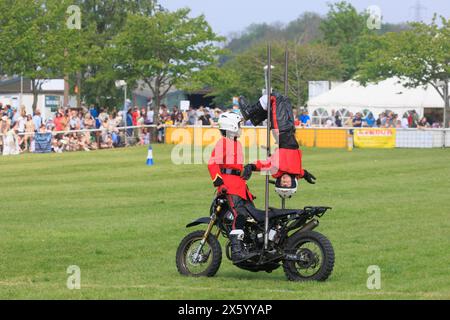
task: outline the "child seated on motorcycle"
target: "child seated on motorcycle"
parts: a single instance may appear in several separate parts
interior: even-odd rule
[[[227,112],[222,114],[218,120],[219,127],[222,137],[217,143],[211,155],[208,165],[209,172],[213,182],[214,186],[218,188],[218,193],[226,192],[230,208],[234,216],[232,230],[229,235],[231,246],[231,255],[232,259],[235,264],[249,259],[255,255],[248,252],[243,244],[244,235],[244,228],[247,217],[246,205],[253,204],[253,196],[249,190],[245,180],[242,177],[243,169],[243,155],[242,146],[238,140],[241,133],[241,123],[243,120],[241,116],[232,112]]]

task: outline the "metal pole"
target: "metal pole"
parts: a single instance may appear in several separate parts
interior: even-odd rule
[[[124,124],[125,130],[124,134],[125,140],[125,147],[129,146],[128,145],[128,140],[127,123],[127,116],[128,112],[127,107],[127,85],[126,85],[123,87],[124,91]]]
[[[447,111],[450,107],[449,94],[449,88],[448,81],[447,79],[445,84],[444,85],[444,89],[443,87],[445,101],[444,105],[443,120],[443,148],[447,147],[446,146],[446,129],[448,124],[447,121]]]
[[[268,53],[267,76],[266,90],[267,98],[267,157],[269,158],[271,155],[271,143],[270,139],[271,117],[271,47],[269,43],[268,48]],[[269,214],[269,176],[267,173],[266,177],[265,194],[265,226],[264,245],[264,249],[267,250],[268,248],[268,236]]]
[[[288,73],[289,53],[287,48],[286,46],[285,57],[285,66],[284,83],[284,89],[285,89],[284,94],[287,98],[288,96],[288,92],[289,88],[288,81]]]
[[[444,89],[443,87],[445,101],[444,106],[443,120],[444,122],[444,129],[446,129],[447,125],[447,110],[449,107],[449,96],[448,87],[448,83],[444,84]]]
[[[288,81],[288,74],[289,58],[289,54],[287,46],[286,45],[285,56],[285,64],[284,83],[284,94],[287,98],[288,96],[288,92],[289,88]],[[286,199],[284,198],[282,198],[282,209],[285,209],[286,207]]]
[[[21,108],[23,104],[23,75],[21,75],[20,86],[20,91],[19,104],[19,108]]]

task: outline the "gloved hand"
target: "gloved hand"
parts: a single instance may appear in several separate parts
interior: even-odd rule
[[[247,164],[244,168],[244,170],[242,174],[242,178],[245,180],[249,180],[251,178],[253,170],[254,171],[256,171],[256,166],[253,164]]]
[[[214,183],[214,187],[219,187],[224,184],[224,182],[222,178],[220,177],[218,177],[214,180],[213,185]]]
[[[304,170],[304,174],[303,177],[307,182],[311,184],[315,184],[316,177],[310,173],[306,170]]]

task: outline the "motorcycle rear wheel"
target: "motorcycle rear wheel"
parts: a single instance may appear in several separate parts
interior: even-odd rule
[[[285,274],[290,281],[325,281],[331,274],[333,270],[335,257],[333,248],[330,241],[323,235],[314,231],[307,231],[305,232],[300,232],[291,236],[288,240],[285,247],[285,251],[302,257],[302,261],[295,261],[285,260],[283,263],[283,267]]]
[[[195,231],[186,236],[181,242],[177,250],[176,257],[176,263],[179,273],[183,275],[197,277],[213,277],[217,272],[220,267],[222,258],[222,252],[220,244],[215,236],[210,234],[204,246],[201,250],[199,256],[196,255],[205,232],[203,231]]]

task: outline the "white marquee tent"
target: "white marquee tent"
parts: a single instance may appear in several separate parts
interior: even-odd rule
[[[345,118],[350,112],[354,114],[358,112],[366,114],[370,111],[377,118],[380,113],[387,110],[393,111],[401,116],[409,110],[415,110],[420,115],[424,115],[424,108],[432,108],[443,109],[444,105],[444,101],[438,93],[432,86],[413,88],[405,88],[401,83],[399,78],[391,78],[375,84],[369,84],[365,87],[361,85],[356,81],[350,80],[324,93],[310,99],[308,103],[308,109],[313,118],[319,121],[331,116],[333,110]]]

